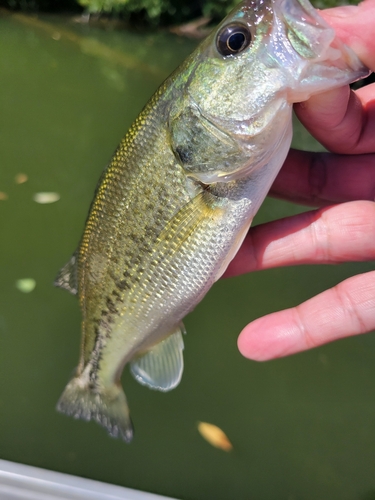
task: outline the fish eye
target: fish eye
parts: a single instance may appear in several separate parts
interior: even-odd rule
[[[217,36],[216,43],[217,49],[221,55],[225,56],[237,54],[241,52],[250,45],[251,41],[251,34],[249,29],[246,25],[242,24],[229,24],[220,30]]]

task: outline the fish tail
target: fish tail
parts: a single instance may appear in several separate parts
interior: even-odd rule
[[[72,416],[77,419],[82,419],[87,421],[94,420],[105,428],[110,436],[115,437],[120,437],[127,442],[131,442],[133,435],[133,426],[129,414],[129,410],[125,394],[120,384],[114,384],[108,388],[98,389],[99,388],[91,389],[87,383],[82,381],[82,377],[75,377],[69,382],[59,400],[57,406],[58,411],[67,415]]]

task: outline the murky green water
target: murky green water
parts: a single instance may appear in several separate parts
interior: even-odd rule
[[[78,242],[96,181],[125,131],[162,79],[192,50],[194,43],[165,34],[151,35],[108,32],[46,19],[41,23],[0,16],[0,190],[9,197],[0,201],[0,424],[0,457],[7,459],[185,499],[198,500],[256,499],[269,500],[370,500],[375,498],[375,338],[373,334],[349,339],[288,358],[261,364],[243,359],[236,349],[237,334],[247,322],[266,313],[296,304],[355,273],[371,269],[371,264],[352,264],[329,267],[307,267],[271,270],[219,282],[186,321],[185,373],[181,385],[169,394],[156,393],[138,385],[126,371],[123,380],[136,428],[135,441],[130,445],[110,439],[97,424],[76,421],[54,412],[55,405],[79,358],[80,314],[75,298],[51,285],[58,269],[65,263]],[[235,448],[230,454],[210,447],[200,436],[195,428],[199,420],[215,423],[225,430]],[[258,222],[296,212],[302,208],[268,199],[257,218]],[[61,199],[53,204],[39,204],[32,200],[36,192],[58,192]],[[16,280],[34,278],[37,287],[27,294],[17,289]],[[28,175],[28,181],[18,185],[14,179],[20,172]],[[305,134],[298,132],[298,140],[308,144]]]

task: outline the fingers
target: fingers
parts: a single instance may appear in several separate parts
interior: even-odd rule
[[[301,121],[320,142],[328,149],[337,153],[357,154],[374,152],[375,122],[375,85],[362,88],[356,92],[351,91],[348,86],[333,90],[313,97],[306,102],[295,105],[296,113]],[[375,23],[375,0],[366,0],[357,6],[347,6],[324,10],[320,13],[335,30],[336,34],[342,41],[353,49],[365,65],[375,72],[375,38],[373,34],[373,27]]]
[[[337,155],[329,153],[313,153],[294,150],[290,150],[286,161],[270,191],[272,196],[307,205],[322,206],[329,204],[338,203],[360,199],[365,200],[375,200],[375,153],[361,156],[351,155]],[[372,149],[375,150],[375,129]]]
[[[373,71],[375,71],[375,40],[373,34],[373,29],[375,22],[375,0],[365,0],[357,6],[344,6],[323,10],[320,13],[330,25],[334,28],[337,35],[341,40],[353,49],[365,65]]]
[[[239,350],[245,357],[260,361],[281,357],[324,344],[338,339],[371,331],[375,328],[375,271],[347,279],[343,282],[296,307],[271,314],[256,320],[243,329],[239,337],[238,342]]]
[[[375,85],[358,90],[356,94],[347,87],[312,97],[309,101],[294,106],[299,119],[325,147],[335,153],[351,155],[345,158],[337,155],[314,154],[292,151],[272,188],[272,194],[303,203],[324,204],[357,199],[374,200],[375,186],[374,180],[375,160]],[[319,262],[338,262],[350,260],[369,260],[375,258],[375,204],[370,201],[355,201],[259,226],[251,230],[239,252],[229,267],[226,275],[283,265]],[[287,355],[351,335],[367,332],[375,328],[375,271],[353,277],[294,308],[274,313],[254,321],[243,330],[237,342],[243,356],[258,360],[264,360]],[[375,0],[366,0],[356,7],[342,7],[323,11],[322,15],[334,28],[338,36],[353,49],[367,66],[375,72],[375,39],[372,34],[375,18]],[[352,155],[363,155],[360,159]]]
[[[305,127],[330,151],[342,154],[361,154],[374,152],[375,122],[375,84],[364,87],[354,92],[348,86],[326,92],[312,97],[307,101],[294,105],[296,114]]]
[[[325,208],[257,226],[251,229],[242,246],[226,271],[225,276],[231,276],[262,269],[292,265],[319,263],[335,263],[353,261],[365,261],[375,259],[375,202],[358,201]]]

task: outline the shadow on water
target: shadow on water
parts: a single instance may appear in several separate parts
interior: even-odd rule
[[[375,498],[375,362],[375,336],[371,334],[342,341],[291,357],[261,364],[242,359],[236,348],[237,335],[246,323],[269,312],[295,305],[347,277],[374,268],[370,263],[276,269],[220,281],[186,320],[185,374],[179,387],[167,394],[154,393],[138,385],[125,370],[123,380],[136,428],[135,440],[130,446],[109,438],[99,426],[69,419],[55,412],[55,404],[77,362],[80,337],[80,315],[75,297],[52,287],[53,278],[77,245],[96,182],[123,134],[165,76],[190,53],[195,44],[168,34],[150,35],[122,32],[105,32],[50,18],[28,20],[0,16],[0,118],[0,184],[1,270],[0,293],[0,416],[0,457],[7,459],[185,499],[343,500]],[[229,453],[211,447],[197,432],[197,421],[212,422],[224,430],[234,447]],[[257,223],[299,212],[305,208],[268,198],[257,217]],[[295,134],[295,145],[306,149],[318,147],[300,127]],[[57,193],[54,204],[35,203],[35,193]]]
[[[56,41],[66,41],[71,43],[77,45],[79,50],[86,55],[101,59],[109,63],[113,63],[127,70],[134,70],[145,76],[149,75],[159,78],[167,76],[159,67],[151,63],[147,64],[141,62],[139,55],[130,53],[127,51],[116,49],[100,41],[96,38],[79,34],[71,29],[64,28],[62,26],[20,13],[12,14],[12,19],[28,27],[44,33]]]
[[[375,500],[375,489],[372,490],[362,496],[360,496],[359,500]]]

